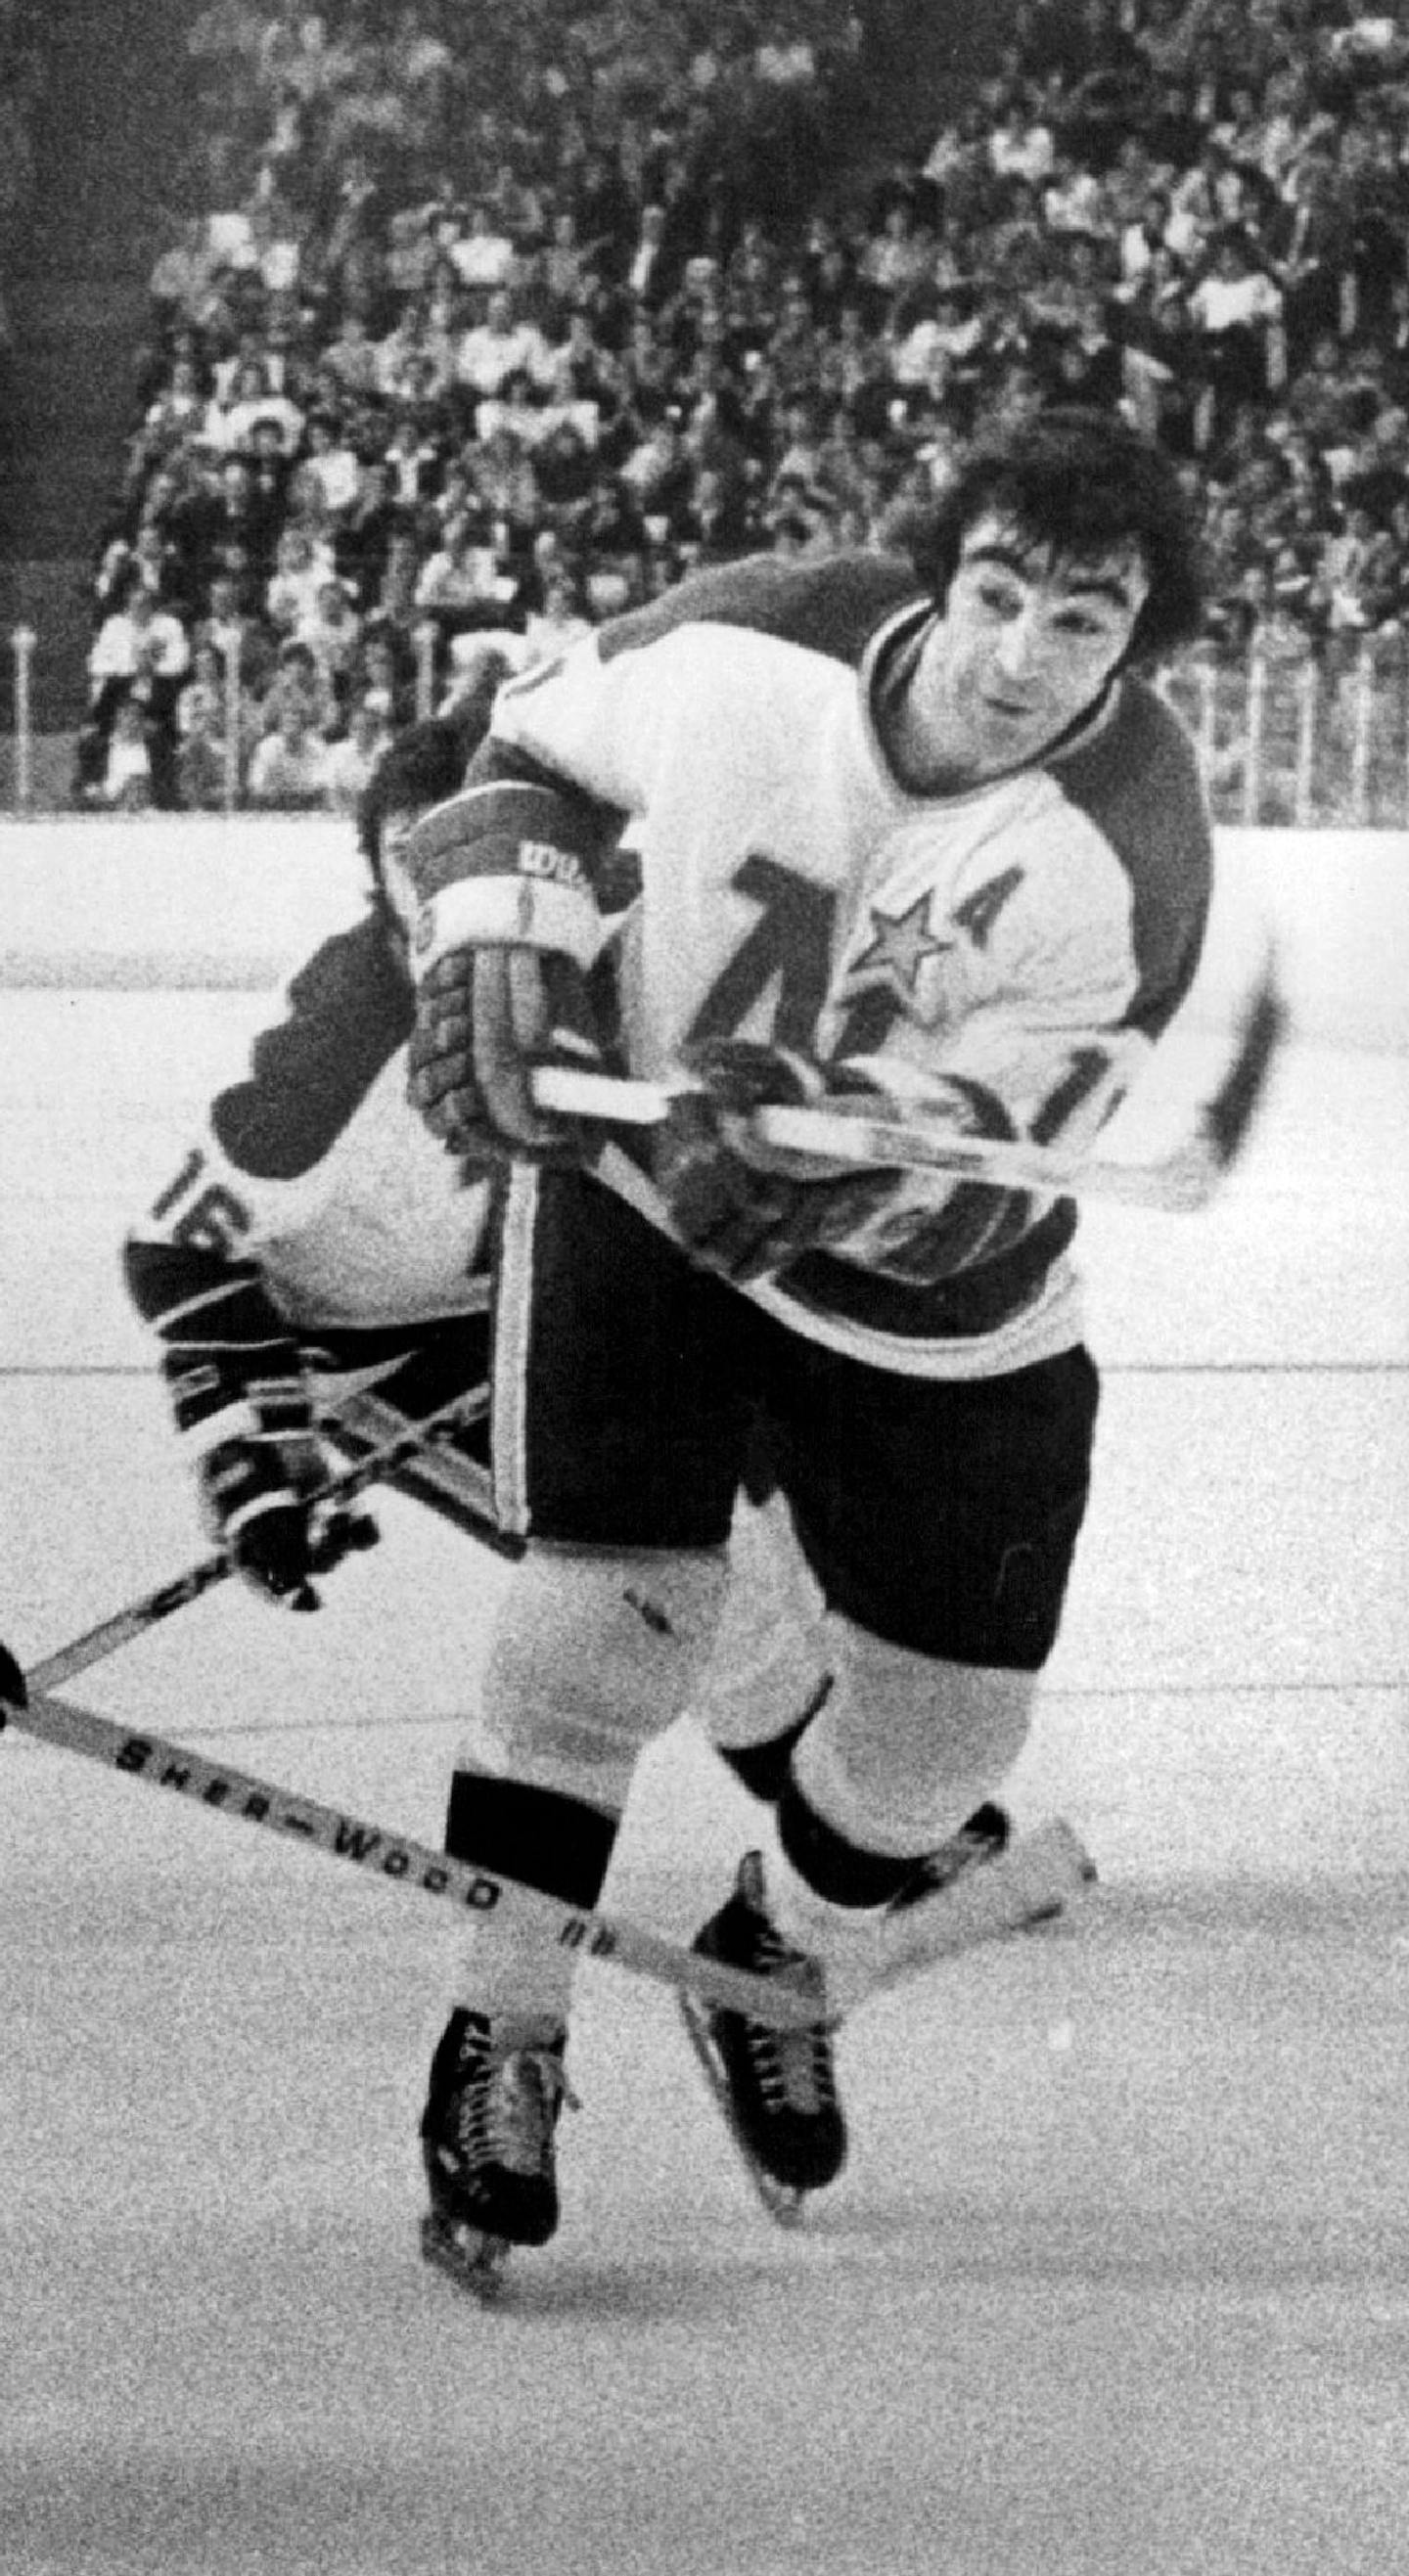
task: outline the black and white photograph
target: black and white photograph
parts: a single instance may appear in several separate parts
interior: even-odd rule
[[[1409,20],[1350,0],[512,0],[0,0],[0,2566],[7,2576],[1391,2576],[1409,2560]]]

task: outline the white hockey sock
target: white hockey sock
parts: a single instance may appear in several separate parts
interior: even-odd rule
[[[942,1845],[1003,1782],[1026,1741],[1036,1687],[1035,1674],[940,1663],[835,1623],[847,1649],[834,1688],[793,1756],[792,1776],[796,1798],[837,1842],[880,1860],[916,1858]]]
[[[467,1733],[462,1768],[466,1827],[475,1859],[587,1908],[594,1904],[641,1748],[678,1716],[710,1647],[725,1577],[723,1554],[652,1551],[614,1552],[537,1546],[516,1570],[496,1628],[475,1725]],[[471,2010],[566,2014],[576,1955],[539,1940],[513,1940],[491,1919],[468,1936],[458,1998]],[[479,1839],[473,1778],[483,1779],[484,1839]]]

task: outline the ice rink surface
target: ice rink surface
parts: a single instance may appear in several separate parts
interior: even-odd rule
[[[487,2316],[418,2263],[416,2116],[459,1940],[442,1909],[11,1736],[0,1747],[0,2555],[5,2576],[886,2576],[1381,2576],[1409,2565],[1409,1585],[1404,1534],[1409,1478],[1409,1062],[1294,1044],[1247,1162],[1217,1208],[1195,1220],[1092,1211],[1083,1227],[1094,1345],[1107,1373],[1095,1501],[1040,1722],[1016,1786],[1020,1820],[1068,1814],[1099,1859],[1103,1887],[1078,1927],[982,1951],[875,2005],[842,2037],[853,2159],[801,2233],[777,2232],[750,2201],[663,1992],[601,1965],[584,1973],[562,2157],[565,2224]],[[0,996],[0,1431],[5,1457],[1,1629],[29,1664],[202,1552],[148,1352],[122,1305],[114,1254],[124,1224],[180,1157],[188,1120],[262,1014],[257,996],[23,993]],[[500,1570],[391,1500],[381,1548],[339,1575],[320,1619],[293,1623],[223,1590],[75,1685],[74,1696],[431,1841]],[[751,1825],[684,1729],[649,1757],[611,1893],[617,1909],[686,1936],[718,1898]]]

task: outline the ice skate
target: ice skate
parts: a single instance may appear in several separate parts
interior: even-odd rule
[[[681,1998],[685,2026],[760,2199],[773,2217],[785,2224],[799,2216],[806,2194],[828,2185],[842,2168],[846,2151],[845,2127],[838,2096],[821,1969],[816,1961],[789,1945],[768,1916],[760,1855],[752,1851],[743,1858],[734,1895],[700,1932],[694,1946],[702,1954],[765,1976],[786,1977],[819,1997],[819,2021],[805,2030],[783,2032],[735,2013],[710,2008],[689,1997]]]
[[[422,2155],[431,2203],[420,2228],[424,2258],[481,2299],[496,2295],[509,2254],[515,2246],[542,2246],[556,2231],[559,2213],[554,2136],[563,2101],[572,2101],[563,2066],[565,2034],[561,2024],[541,2017],[484,2016],[459,2009],[452,2014],[435,2052],[421,2127]]]

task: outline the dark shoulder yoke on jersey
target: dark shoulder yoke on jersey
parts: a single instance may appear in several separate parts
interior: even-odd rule
[[[1124,1023],[1149,1038],[1156,1038],[1187,994],[1200,958],[1211,897],[1213,865],[1212,839],[1193,746],[1178,719],[1147,683],[1127,679],[1113,718],[1087,743],[1051,763],[1051,774],[1070,803],[1094,822],[1123,867],[1131,887],[1131,934],[1137,978]]]
[[[327,1155],[392,1056],[411,1034],[414,1001],[405,971],[380,920],[371,912],[360,924],[322,944],[287,989],[285,1018],[254,1041],[249,1078],[219,1094],[211,1109],[211,1128],[230,1163],[253,1178],[286,1183],[307,1174]]]
[[[641,609],[626,612],[598,629],[598,648],[604,661],[648,646],[689,624],[724,624],[774,636],[853,667],[859,664],[872,635],[895,611],[918,598],[922,587],[911,565],[903,557],[853,549],[815,561],[793,563],[768,555],[752,556],[693,575]]]

